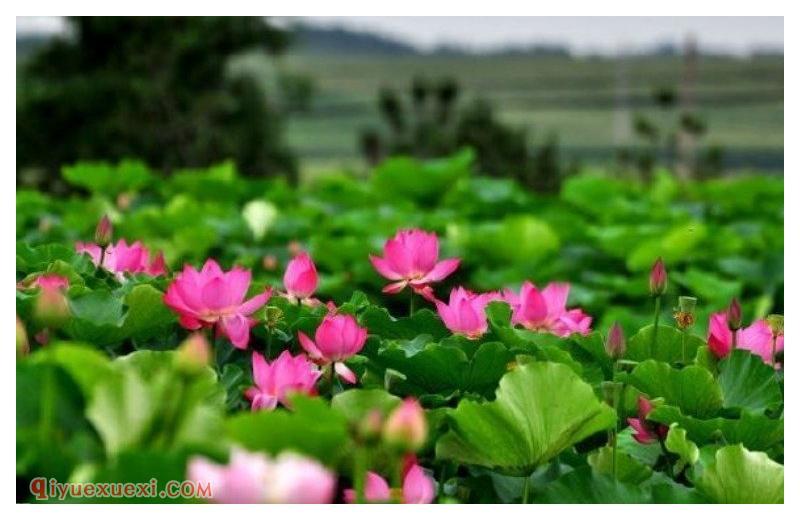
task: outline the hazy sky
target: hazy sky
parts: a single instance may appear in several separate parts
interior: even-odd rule
[[[681,44],[688,34],[694,34],[703,49],[742,53],[746,53],[755,48],[783,49],[783,18],[779,17],[358,17],[346,16],[342,17],[302,17],[319,25],[344,27],[385,34],[413,44],[423,49],[430,49],[442,44],[456,44],[479,50],[491,49],[498,46],[540,43],[565,43],[578,53],[598,52],[613,53],[621,49],[633,50],[665,43]],[[57,17],[17,17],[17,32],[28,32],[32,30],[58,31],[62,24]]]

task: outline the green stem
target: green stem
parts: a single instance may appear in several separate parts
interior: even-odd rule
[[[655,352],[657,343],[657,337],[659,324],[659,320],[661,307],[661,297],[656,295],[655,300],[654,325],[653,333],[651,337],[651,356]]]
[[[684,328],[682,332],[682,362],[685,367],[687,363],[687,355],[686,350],[687,346],[688,328]]]
[[[271,358],[272,335],[272,330],[268,327],[267,330],[267,334],[268,334],[266,342],[266,356],[268,360]]]
[[[332,362],[329,366],[329,370],[328,377],[330,397],[332,400],[334,396],[335,374],[334,365]]]
[[[356,503],[365,503],[365,486],[367,465],[365,448],[358,446],[355,451],[354,470],[353,479],[356,496]]]
[[[409,317],[412,317],[415,310],[415,294],[412,289],[410,292],[409,305]]]
[[[528,504],[529,502],[530,488],[530,475],[528,475],[525,480],[523,490],[522,499],[522,503],[524,504]]]

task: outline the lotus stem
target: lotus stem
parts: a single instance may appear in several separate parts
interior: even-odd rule
[[[654,327],[653,332],[651,336],[651,356],[655,351],[657,343],[657,337],[659,324],[659,320],[661,307],[661,297],[656,295],[654,306],[654,321],[653,319]]]
[[[410,290],[409,307],[409,318],[411,318],[412,317],[415,310],[415,301],[413,289],[411,292]]]
[[[530,475],[528,475],[525,480],[523,490],[522,499],[522,503],[524,504],[528,504],[529,502],[530,488]]]

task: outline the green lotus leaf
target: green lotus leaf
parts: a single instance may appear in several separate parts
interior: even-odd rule
[[[689,366],[682,369],[672,368],[668,363],[649,360],[638,365],[628,376],[627,381],[650,398],[663,398],[667,404],[677,406],[685,413],[701,418],[706,418],[714,415],[722,406],[723,400],[722,391],[712,375],[707,369],[697,366]]]
[[[719,362],[719,383],[722,389],[724,399],[723,403],[726,408],[746,408],[754,411],[773,410],[783,402],[781,390],[772,367],[764,363],[760,357],[745,350],[735,349],[725,358]]]
[[[598,400],[591,386],[582,380],[568,366],[547,362],[533,362],[519,366],[501,379],[495,401],[486,404],[462,399],[455,411],[450,413],[451,429],[440,438],[436,446],[436,456],[458,462],[493,468],[509,473],[524,474],[547,462],[567,448],[595,433],[611,428],[615,420],[615,414],[611,408]]]
[[[733,504],[782,504],[784,499],[784,466],[770,459],[764,452],[750,452],[740,444],[721,448],[716,453],[713,462],[705,468],[696,483],[697,489],[715,502]]]

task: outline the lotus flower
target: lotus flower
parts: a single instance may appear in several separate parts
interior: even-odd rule
[[[215,326],[217,334],[226,336],[236,348],[245,349],[249,340],[250,330],[257,322],[249,316],[265,304],[271,296],[271,288],[244,302],[251,280],[251,271],[237,267],[224,273],[214,259],[208,259],[199,273],[194,267],[187,265],[168,288],[164,298],[165,304],[178,313],[180,324],[185,328],[192,330]]]
[[[566,310],[566,304],[571,284],[565,283],[550,283],[540,292],[532,282],[527,281],[522,285],[519,296],[509,289],[504,292],[505,301],[512,307],[512,324],[519,325],[531,330],[545,331],[564,337],[576,333],[584,335],[589,334],[592,318],[579,309]]]
[[[628,424],[634,429],[633,439],[642,444],[650,444],[658,441],[659,438],[664,439],[668,432],[667,426],[662,424],[652,423],[646,419],[647,416],[653,408],[652,403],[643,396],[640,395],[638,399],[638,418],[634,419],[627,419]]]
[[[40,292],[36,299],[34,309],[34,315],[39,323],[47,327],[57,328],[63,325],[69,317],[70,313],[69,304],[65,295],[65,291],[69,287],[69,283],[68,279],[60,275],[54,274],[45,274],[37,277],[32,285],[40,288]],[[45,341],[39,341],[43,344],[47,343],[50,335],[46,334],[41,336],[36,336]]]
[[[166,275],[166,268],[163,253],[159,252],[151,262],[150,257],[150,251],[138,241],[130,245],[122,238],[115,244],[107,246],[104,255],[102,248],[94,243],[76,242],[76,252],[88,254],[95,265],[99,265],[102,257],[102,267],[108,271],[116,274],[118,278],[122,279],[125,273],[135,274],[142,273],[152,276]]]
[[[285,406],[289,406],[287,399],[292,393],[313,394],[315,390],[315,385],[321,374],[313,364],[309,362],[305,355],[292,356],[290,352],[285,350],[271,363],[266,361],[263,355],[254,352],[252,356],[253,374],[255,386],[248,389],[245,395],[251,401],[253,410],[266,409],[273,410],[279,402]]]
[[[315,337],[313,341],[301,331],[298,334],[300,344],[313,361],[321,365],[327,365],[332,364],[336,373],[350,384],[356,383],[356,376],[343,362],[359,352],[363,347],[367,337],[367,330],[359,326],[352,315],[331,313],[326,316],[315,332]]]
[[[239,449],[233,449],[228,465],[222,465],[200,456],[193,457],[188,464],[188,478],[202,486],[209,485],[212,493],[211,501],[218,503],[329,503],[333,498],[335,478],[328,470],[315,461],[292,453],[283,453],[274,461],[259,453],[252,453]]]
[[[502,299],[498,293],[489,293],[477,294],[463,288],[459,287],[451,290],[448,304],[436,299],[435,303],[438,313],[447,328],[453,333],[462,335],[470,339],[480,338],[488,329],[488,325],[485,308],[490,301]]]
[[[662,258],[660,256],[653,265],[651,269],[649,280],[649,287],[651,295],[655,297],[664,294],[667,288],[668,278],[667,272]]]
[[[435,497],[435,485],[431,478],[426,475],[424,469],[414,463],[405,474],[402,490],[402,502],[408,504],[430,504]],[[392,491],[384,478],[373,472],[367,472],[364,490],[364,497],[367,502],[389,502],[392,497]],[[356,494],[354,489],[347,489],[344,493],[345,502],[356,503]]]
[[[300,301],[309,305],[317,305],[319,301],[311,298],[318,286],[318,276],[315,264],[306,252],[301,252],[288,263],[283,279],[284,286],[286,290],[285,296],[294,303]]]
[[[753,323],[748,327],[736,331],[736,348],[748,350],[761,357],[766,364],[772,365],[772,332],[767,321],[762,319]],[[712,353],[718,358],[724,358],[729,354],[733,346],[733,334],[728,325],[728,312],[721,312],[710,315],[707,342]],[[784,338],[782,334],[776,337],[775,353],[783,351]]]
[[[407,286],[430,301],[434,301],[433,291],[429,284],[442,281],[459,267],[460,259],[454,258],[438,261],[439,251],[439,245],[438,238],[435,233],[430,233],[417,229],[399,230],[394,237],[386,241],[383,251],[384,257],[378,257],[370,254],[370,260],[375,269],[384,277],[393,282],[383,287],[383,292],[393,294],[400,292]]]

